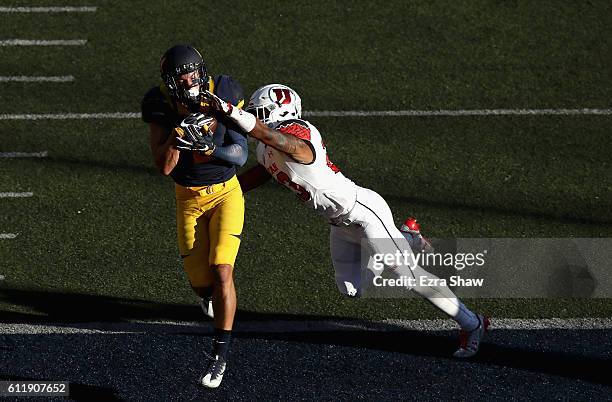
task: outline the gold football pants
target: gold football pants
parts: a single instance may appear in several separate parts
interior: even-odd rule
[[[239,247],[244,220],[244,199],[237,177],[233,177],[225,182],[208,186],[196,187],[184,187],[176,184],[176,203],[177,229],[179,250],[184,264],[184,268],[193,287],[208,287],[213,285],[213,273],[210,265],[228,264],[234,266]]]

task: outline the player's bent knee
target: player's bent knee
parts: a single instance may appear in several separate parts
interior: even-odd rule
[[[221,286],[227,286],[233,283],[233,266],[228,264],[220,264],[214,265],[212,267],[214,275],[215,283]]]

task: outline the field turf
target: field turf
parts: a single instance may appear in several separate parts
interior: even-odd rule
[[[574,2],[478,1],[460,5],[454,1],[424,2],[310,2],[289,7],[280,2],[205,2],[194,12],[183,12],[184,3],[171,1],[153,7],[150,2],[99,1],[97,13],[67,14],[0,14],[0,39],[88,39],[84,47],[0,47],[0,76],[74,75],[74,83],[1,83],[0,114],[138,112],[141,95],[158,81],[158,59],[164,50],[176,43],[190,43],[202,50],[211,74],[230,74],[242,83],[247,96],[259,86],[273,82],[287,83],[301,94],[305,110],[379,110],[609,108],[612,97],[612,6],[606,1]],[[172,181],[153,170],[146,125],[137,119],[93,120],[0,120],[0,152],[48,152],[48,158],[0,159],[0,192],[34,192],[32,198],[0,199],[0,233],[19,233],[16,239],[0,241],[0,310],[7,319],[49,315],[61,320],[82,307],[77,301],[106,300],[110,304],[136,304],[150,307],[152,318],[177,306],[194,304],[176,248]],[[427,235],[434,237],[612,237],[611,116],[534,116],[410,117],[321,117],[309,119],[322,131],[332,160],[353,180],[380,193],[388,201],[398,223],[410,214],[418,217]],[[367,318],[432,318],[440,315],[421,300],[345,300],[336,291],[328,247],[328,228],[324,221],[300,205],[291,193],[271,183],[247,195],[246,226],[236,271],[240,311],[256,313]],[[609,300],[500,300],[469,300],[470,305],[500,317],[566,317],[611,316],[612,304]],[[117,309],[114,319],[132,318],[128,309]],[[53,5],[51,1],[39,1],[36,6]]]

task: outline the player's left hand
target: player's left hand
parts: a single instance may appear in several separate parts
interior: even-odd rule
[[[176,143],[175,147],[180,150],[192,151],[196,151],[204,155],[209,156],[213,153],[215,149],[215,145],[212,141],[211,137],[210,140],[205,140],[199,143],[190,142],[181,137],[176,137]]]

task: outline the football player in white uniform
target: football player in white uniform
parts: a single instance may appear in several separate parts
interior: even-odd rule
[[[254,92],[245,112],[209,93],[213,107],[230,118],[246,133],[259,141],[257,148],[258,165],[238,176],[244,193],[262,184],[271,177],[295,193],[301,201],[325,217],[331,224],[330,245],[337,286],[341,293],[351,296],[358,296],[363,292],[362,265],[362,239],[368,250],[369,255],[382,254],[412,253],[411,246],[402,233],[395,226],[391,211],[385,200],[374,191],[358,186],[344,175],[329,159],[319,131],[308,121],[301,119],[301,100],[297,93],[285,85],[271,84],[260,88]],[[461,344],[454,356],[460,358],[472,357],[476,353],[490,321],[482,315],[473,313],[459,300],[447,286],[436,286],[435,276],[430,274],[417,265],[385,265],[385,269],[394,278],[414,278],[408,289],[412,289],[435,305],[459,324]]]

